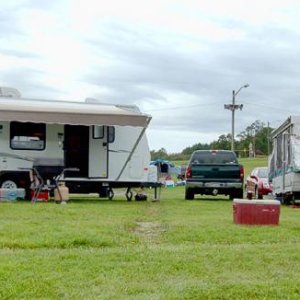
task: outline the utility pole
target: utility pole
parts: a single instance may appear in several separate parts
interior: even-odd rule
[[[235,98],[242,88],[246,88],[249,87],[249,84],[246,84],[239,88],[239,89],[236,93],[234,89],[232,92],[232,104],[225,104],[224,107],[226,109],[231,110],[232,114],[232,125],[231,142],[231,150],[234,151],[235,149],[234,143],[235,129],[235,110],[240,109],[241,111],[243,107],[243,103],[239,105],[235,104]]]
[[[270,130],[270,125],[268,121],[267,126],[267,148],[268,158],[270,154],[270,133],[269,128]]]
[[[253,132],[253,156],[255,159],[256,155],[256,130],[254,125]]]

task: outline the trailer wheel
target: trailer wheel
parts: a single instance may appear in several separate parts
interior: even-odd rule
[[[295,205],[295,197],[293,193],[289,194],[285,194],[283,198],[284,198],[284,204],[289,205]]]
[[[13,189],[17,189],[18,187],[17,183],[13,180],[7,179],[8,180],[3,180],[1,183],[1,188]]]
[[[108,192],[108,199],[111,200],[113,199],[114,195],[114,193],[112,189],[109,189]]]
[[[275,200],[281,201],[280,202],[281,204],[285,204],[285,200],[283,195],[281,194],[275,194],[275,198],[274,196]]]
[[[127,201],[131,201],[133,196],[133,194],[131,190],[130,190],[126,192],[126,197]]]
[[[292,194],[290,200],[291,205],[295,205],[295,196],[296,195]]]
[[[30,179],[28,174],[28,177],[27,178],[27,174],[23,173],[19,174],[13,174],[15,175],[9,174],[4,174],[6,175],[0,177],[0,188],[15,189],[20,188],[24,188],[25,190],[25,199],[31,199]]]

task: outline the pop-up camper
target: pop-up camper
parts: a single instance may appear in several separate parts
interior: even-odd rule
[[[102,104],[92,99],[81,102],[39,100],[18,98],[19,93],[11,89],[0,91],[0,188],[12,188],[21,187],[29,191],[30,183],[29,170],[36,169],[45,181],[50,181],[64,170],[74,170],[64,172],[63,180],[69,188],[71,193],[96,193],[113,198],[113,187],[127,187],[126,197],[129,201],[133,195],[129,188],[143,186],[156,186],[156,182],[149,182],[148,177],[150,158],[150,153],[145,131],[151,119],[149,115],[141,113],[137,107],[132,105],[122,105]]]
[[[273,146],[273,151],[269,158],[269,177],[273,185],[273,194],[284,203],[288,203],[300,198],[300,116],[290,116],[287,120],[271,133],[271,138]]]

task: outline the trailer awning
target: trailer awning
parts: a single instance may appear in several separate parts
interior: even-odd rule
[[[40,123],[62,124],[79,125],[111,125],[147,127],[151,119],[151,116],[140,112],[136,106],[116,105],[96,103],[77,102],[28,99],[18,99],[6,97],[0,97],[0,121],[14,121]]]

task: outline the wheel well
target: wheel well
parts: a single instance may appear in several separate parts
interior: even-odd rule
[[[11,180],[15,182],[17,185],[17,186],[22,188],[29,189],[30,187],[30,176],[29,172],[2,172],[0,175],[0,184],[7,180]]]

